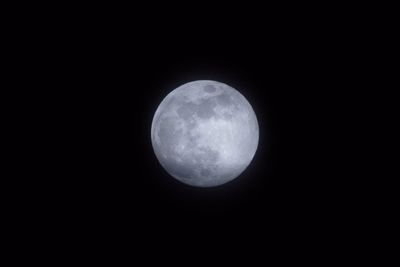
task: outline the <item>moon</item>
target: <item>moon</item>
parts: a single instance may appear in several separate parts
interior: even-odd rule
[[[208,80],[198,80],[181,85],[169,93],[159,105],[154,115],[151,127],[151,141],[156,157],[165,170],[176,179],[188,185],[199,187],[212,187],[224,184],[238,177],[248,166],[252,160],[257,149],[259,138],[259,128],[256,116],[252,107],[245,97],[235,89],[224,83]]]

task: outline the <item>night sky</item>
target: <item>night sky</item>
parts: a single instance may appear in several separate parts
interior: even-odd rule
[[[310,240],[316,244],[341,233],[346,216],[354,211],[348,204],[350,186],[347,177],[352,174],[340,171],[343,142],[347,121],[342,120],[347,92],[353,85],[345,82],[353,61],[346,56],[349,48],[342,40],[334,37],[336,33],[330,24],[321,25],[312,21],[299,21],[275,17],[249,16],[245,23],[234,17],[205,17],[184,27],[190,16],[171,21],[167,19],[152,23],[141,18],[117,18],[97,24],[92,21],[73,26],[77,31],[70,31],[71,25],[66,25],[57,32],[66,32],[55,39],[55,56],[50,62],[64,62],[62,70],[53,70],[53,83],[58,89],[54,106],[65,106],[62,117],[71,127],[62,126],[64,154],[54,171],[55,180],[46,185],[57,200],[49,204],[67,226],[66,231],[85,239],[103,241],[109,239],[121,246],[137,242],[149,249],[168,247],[170,240],[175,240],[182,247],[176,249],[190,250],[194,245],[205,244],[209,251],[227,250],[232,252],[257,241],[268,247],[278,247],[288,243],[299,246]],[[196,188],[181,183],[173,178],[161,167],[152,149],[150,134],[152,119],[158,105],[169,92],[181,85],[194,80],[214,80],[225,83],[239,90],[251,104],[257,116],[260,132],[258,149],[249,167],[235,180],[216,188]]]

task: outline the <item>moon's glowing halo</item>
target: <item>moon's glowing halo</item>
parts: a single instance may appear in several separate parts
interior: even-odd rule
[[[168,173],[178,180],[189,185],[203,187],[209,187],[221,185],[234,179],[242,173],[250,163],[257,149],[259,136],[259,128],[255,114],[250,104],[237,90],[223,83],[207,80],[198,80],[180,86],[168,94],[157,108],[152,122],[151,133],[151,139],[154,151],[160,163]]]

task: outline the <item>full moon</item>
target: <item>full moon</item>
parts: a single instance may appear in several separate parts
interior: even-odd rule
[[[153,119],[151,129],[151,141],[156,156],[162,166],[171,176],[188,185],[200,187],[212,187],[224,184],[236,178],[248,167],[254,156],[258,145],[259,135],[259,129],[257,119],[252,107],[245,97],[235,89],[223,83],[209,80],[199,80],[184,84],[169,93],[159,105]]]

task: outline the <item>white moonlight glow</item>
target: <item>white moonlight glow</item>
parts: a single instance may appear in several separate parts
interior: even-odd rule
[[[240,175],[250,163],[256,151],[258,145],[259,133],[258,123],[254,111],[246,99],[235,89],[225,84],[219,82],[206,80],[200,80],[187,83],[177,88],[167,95],[157,109],[152,122],[151,133],[152,144],[157,158],[166,171],[179,181],[193,186],[206,187],[218,186],[234,179]]]

